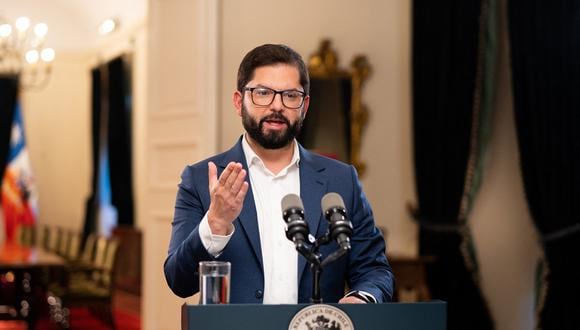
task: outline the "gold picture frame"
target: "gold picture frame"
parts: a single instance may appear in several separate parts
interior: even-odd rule
[[[299,141],[306,147],[320,153],[351,164],[357,169],[359,176],[364,176],[366,169],[366,164],[361,160],[360,155],[363,132],[368,120],[368,110],[362,100],[362,88],[371,73],[371,67],[365,55],[356,55],[352,61],[349,69],[341,69],[338,65],[338,54],[332,49],[330,40],[326,39],[321,42],[317,52],[309,57],[308,66],[311,83],[311,98],[310,109],[304,123],[304,128],[299,137]]]

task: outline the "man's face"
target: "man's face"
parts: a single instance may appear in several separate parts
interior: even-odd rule
[[[242,118],[242,123],[250,138],[266,149],[278,149],[288,146],[299,133],[303,120],[308,108],[309,96],[305,97],[303,105],[297,109],[289,109],[283,104],[281,94],[276,94],[272,103],[266,107],[253,104],[250,91],[239,92],[234,93],[234,103],[238,113]],[[294,66],[283,64],[260,67],[255,70],[253,78],[245,87],[264,87],[279,91],[284,90],[293,90],[304,91],[299,82],[299,72]]]

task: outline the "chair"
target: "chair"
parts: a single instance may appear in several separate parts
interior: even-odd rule
[[[24,225],[22,224],[18,226],[17,230],[18,244],[22,246],[32,246],[34,242],[35,230],[35,226],[33,225]]]
[[[395,290],[393,300],[399,302],[406,302],[429,301],[431,298],[427,283],[425,266],[433,262],[436,258],[423,256],[415,257],[405,256],[389,255],[389,261],[392,267],[396,282]]]
[[[104,236],[103,238],[102,236],[97,239],[95,252],[94,259],[93,263],[96,268],[102,268],[104,265],[107,254],[107,249],[109,241]]]
[[[69,244],[68,244],[66,253],[65,254],[65,258],[70,261],[77,260],[79,256],[80,244],[80,236],[79,234],[74,232],[70,232]]]
[[[117,288],[135,295],[140,296],[141,292],[142,245],[142,235],[141,231],[135,228],[121,225],[113,229],[113,236],[119,239],[119,251],[118,260],[119,260],[115,282]]]
[[[428,256],[415,256],[397,255],[389,254],[388,260],[392,268],[396,283],[393,295],[393,301],[398,302],[408,302],[427,301],[431,300],[430,292],[427,283],[425,267],[434,262],[435,258]],[[378,228],[385,239],[388,235],[388,229],[379,226]]]
[[[57,248],[57,254],[63,257],[66,257],[68,250],[71,238],[72,238],[72,231],[63,229],[59,229],[60,237],[57,243],[58,243]]]
[[[38,227],[36,231],[36,239],[35,243],[36,247],[41,248],[48,251],[49,250],[50,234],[50,229],[47,225],[38,226]]]
[[[87,238],[83,247],[82,251],[79,251],[80,239],[79,235],[75,234],[71,240],[66,258],[68,262],[66,267],[69,274],[79,271],[83,271],[94,267],[95,263],[94,256],[95,258],[95,249],[97,240],[97,236],[94,234],[90,234]]]
[[[97,237],[95,234],[91,234],[87,239],[83,252],[80,259],[69,261],[66,267],[69,284],[80,281],[84,281],[92,275],[93,271],[100,270],[104,268],[106,254],[108,241],[107,238],[100,236]]]
[[[49,232],[47,239],[47,241],[46,250],[52,252],[57,253],[62,234],[62,233],[59,227],[53,226],[51,227],[47,227]]]
[[[85,242],[83,250],[80,257],[79,261],[83,263],[88,264],[92,263],[93,258],[94,254],[96,239],[97,241],[97,236],[94,234],[90,234],[87,238]]]
[[[111,328],[115,329],[112,306],[112,296],[113,292],[118,250],[119,243],[117,239],[104,239],[100,236],[97,242],[97,247],[96,256],[100,257],[102,262],[99,267],[95,267],[90,270],[90,276],[83,278],[70,279],[68,287],[64,287],[57,285],[52,286],[49,290],[48,297],[49,305],[51,305],[51,315],[57,315],[66,316],[62,323],[69,324],[66,318],[68,308],[73,307],[88,307],[91,312],[108,324]],[[103,250],[101,241],[105,243]],[[100,254],[102,249],[102,257]]]

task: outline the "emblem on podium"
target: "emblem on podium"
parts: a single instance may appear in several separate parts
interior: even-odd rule
[[[316,304],[304,308],[297,313],[290,322],[288,330],[354,330],[354,324],[345,312],[338,308],[333,306],[322,304]]]

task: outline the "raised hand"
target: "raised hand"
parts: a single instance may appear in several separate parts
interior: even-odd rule
[[[249,183],[245,181],[246,171],[242,168],[242,164],[233,162],[229,163],[218,179],[216,165],[212,162],[208,162],[209,189],[211,201],[208,213],[208,221],[212,234],[217,235],[227,235],[231,233],[233,229],[232,223],[239,215],[243,206],[243,202],[249,187]]]

